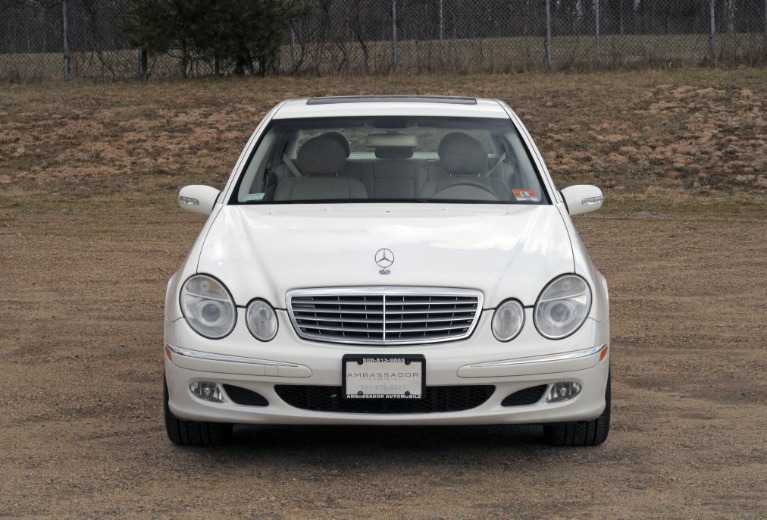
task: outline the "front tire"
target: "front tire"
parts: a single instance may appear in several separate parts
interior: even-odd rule
[[[596,446],[602,444],[608,437],[610,425],[611,397],[611,377],[608,377],[605,396],[605,409],[599,417],[590,421],[579,421],[575,422],[544,425],[544,436],[549,443],[556,446],[578,447],[583,446]]]
[[[171,442],[177,445],[192,446],[201,446],[222,445],[228,443],[231,437],[233,424],[190,421],[188,421],[177,418],[171,411],[169,407],[169,396],[167,387],[167,383],[163,376],[164,382],[163,388],[164,394],[164,417],[167,435]]]

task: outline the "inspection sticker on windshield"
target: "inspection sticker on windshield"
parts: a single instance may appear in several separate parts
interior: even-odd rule
[[[535,191],[528,189],[513,189],[512,192],[517,201],[527,201],[536,202],[541,201]]]
[[[342,393],[346,399],[422,399],[425,386],[424,376],[425,358],[420,355],[393,355],[389,356],[375,355],[344,355],[343,360],[343,389]]]

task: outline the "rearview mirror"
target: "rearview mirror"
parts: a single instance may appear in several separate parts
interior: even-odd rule
[[[203,185],[191,185],[183,187],[180,191],[177,199],[180,207],[184,210],[208,216],[211,212],[220,193],[220,191],[212,187]]]
[[[598,187],[590,185],[574,185],[566,188],[561,191],[563,197],[567,206],[569,214],[573,216],[590,212],[597,210],[602,206],[604,199],[602,192]]]

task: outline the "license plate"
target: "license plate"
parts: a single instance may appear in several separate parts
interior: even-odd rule
[[[421,355],[345,355],[342,362],[343,368],[343,384],[342,395],[348,399],[423,399],[425,384],[425,358]]]

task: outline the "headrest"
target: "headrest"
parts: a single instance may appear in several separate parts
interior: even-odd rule
[[[341,144],[345,151],[346,158],[349,158],[351,150],[349,142],[345,135],[340,132],[336,131],[330,131],[322,134],[318,137],[327,137],[332,138],[336,140]]]
[[[438,150],[442,166],[449,174],[460,175],[477,175],[483,172],[487,169],[488,156],[481,143],[477,140],[464,133],[456,132],[447,134],[441,141]]]
[[[299,170],[305,175],[334,175],[344,169],[346,162],[346,151],[338,139],[331,136],[322,135],[307,141],[303,144],[298,152],[296,161]]]

